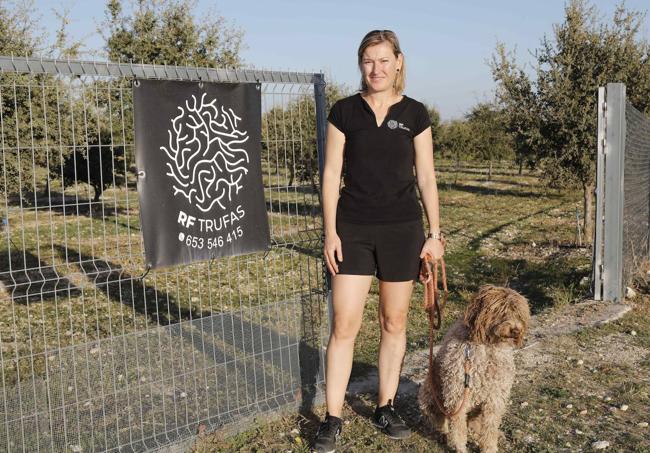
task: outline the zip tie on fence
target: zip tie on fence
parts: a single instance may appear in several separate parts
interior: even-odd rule
[[[272,239],[271,238],[270,243],[267,247],[262,258],[263,260],[267,258],[270,252],[274,246],[278,247],[279,245],[278,241],[274,239]]]
[[[142,275],[137,278],[137,279],[142,281],[148,274],[150,271],[152,267],[150,263],[148,263],[146,267],[146,269]]]

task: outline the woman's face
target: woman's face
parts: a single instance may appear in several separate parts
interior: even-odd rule
[[[401,53],[397,58],[394,54],[390,42],[383,42],[379,44],[367,47],[363,54],[361,62],[361,69],[363,77],[368,87],[368,91],[375,92],[388,90],[392,89],[395,80],[397,75],[397,69],[401,67],[402,59]]]

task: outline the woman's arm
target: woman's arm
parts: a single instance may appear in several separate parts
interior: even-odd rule
[[[439,208],[437,187],[434,167],[432,138],[431,129],[427,127],[424,131],[414,138],[415,156],[415,162],[418,186],[429,224],[429,233],[440,232],[439,217]]]
[[[339,261],[343,261],[342,246],[336,231],[336,211],[339,194],[341,174],[343,162],[343,155],[345,140],[345,135],[328,121],[325,152],[325,162],[322,180],[322,196],[323,216],[325,240],[324,241],[324,256],[328,269],[333,276],[338,272],[338,266],[335,257],[335,253]]]
[[[427,217],[429,226],[429,233],[440,234],[439,207],[439,202],[437,186],[434,167],[432,134],[430,128],[427,128],[414,138],[416,175],[418,186]],[[438,259],[443,256],[444,250],[441,239],[427,239],[423,247],[420,257],[423,258],[425,254],[429,253],[434,259]]]

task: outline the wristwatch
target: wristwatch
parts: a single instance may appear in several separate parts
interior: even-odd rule
[[[431,231],[427,236],[428,239],[434,239],[441,240],[443,239],[443,235],[442,232],[435,232],[431,233]]]

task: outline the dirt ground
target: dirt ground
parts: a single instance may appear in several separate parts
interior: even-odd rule
[[[588,301],[535,315],[525,346],[516,353],[517,373],[509,410],[502,426],[501,451],[522,452],[584,452],[600,450],[623,452],[650,452],[650,297],[642,296],[623,304],[616,304]],[[411,353],[406,357],[396,406],[414,431],[414,435],[403,441],[390,440],[374,429],[369,421],[374,405],[376,377],[373,373],[351,382],[344,411],[345,422],[340,451],[353,452],[380,451],[418,451],[441,452],[448,451],[440,439],[421,421],[416,400],[418,386],[426,376],[428,351],[423,349]],[[313,414],[289,415],[269,424],[262,424],[244,433],[229,437],[209,435],[195,444],[192,452],[233,451],[263,451],[306,452],[325,409],[319,407]]]
[[[486,182],[481,174],[467,170],[458,184],[443,171],[441,181],[441,213],[449,232],[446,252],[449,283],[452,291],[443,326],[443,332],[462,311],[467,301],[480,285],[487,282],[512,287],[528,297],[534,316],[526,344],[516,354],[517,374],[508,411],[501,427],[500,452],[650,452],[650,271],[634,285],[640,295],[619,304],[585,301],[591,270],[591,251],[576,241],[576,208],[582,201],[575,193],[546,191],[536,177],[502,173],[496,181]],[[407,353],[395,406],[413,430],[413,435],[404,441],[395,441],[376,431],[370,421],[375,405],[377,382],[375,363],[379,338],[376,318],[377,294],[371,290],[355,352],[355,363],[343,413],[345,423],[338,452],[447,452],[444,442],[422,422],[416,400],[417,391],[427,372],[428,324],[419,307],[414,305],[407,329]],[[325,410],[323,404],[306,413],[291,413],[271,419],[263,413],[249,423],[246,431],[233,435],[215,433],[202,436],[189,451],[196,452],[307,452]],[[421,288],[416,288],[414,300],[422,300]]]

